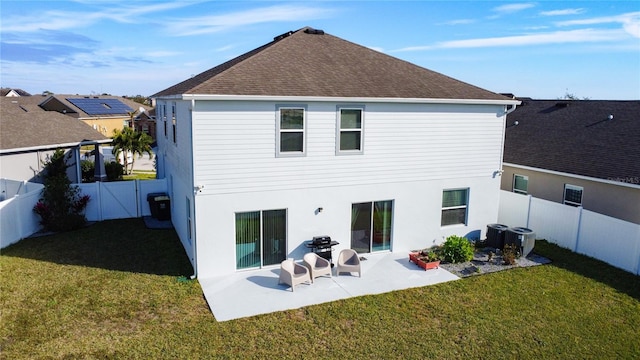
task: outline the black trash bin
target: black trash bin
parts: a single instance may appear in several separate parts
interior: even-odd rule
[[[149,193],[147,196],[147,201],[148,201],[152,217],[161,220],[170,220],[171,216],[170,209],[170,200],[169,196],[165,193]]]

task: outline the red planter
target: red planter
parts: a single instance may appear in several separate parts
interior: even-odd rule
[[[422,260],[418,257],[419,253],[409,253],[409,259],[412,263],[413,262],[426,271],[426,270],[439,268],[440,261],[436,261],[428,262]]]

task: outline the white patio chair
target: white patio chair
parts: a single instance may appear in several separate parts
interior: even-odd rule
[[[329,261],[321,257],[315,253],[306,253],[303,258],[304,265],[309,269],[311,280],[313,282],[315,278],[320,276],[327,275],[331,276],[331,265]]]
[[[291,286],[292,293],[294,291],[295,285],[307,282],[311,283],[311,278],[308,269],[304,266],[300,265],[296,263],[292,260],[285,260],[281,262],[281,266],[279,280],[279,284],[283,283]]]
[[[337,262],[337,268],[336,273],[337,277],[341,272],[347,272],[349,273],[358,272],[358,276],[361,277],[361,271],[360,260],[357,253],[351,249],[343,249],[339,254]]]

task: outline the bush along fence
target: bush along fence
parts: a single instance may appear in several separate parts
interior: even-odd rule
[[[158,179],[154,180],[142,180],[72,184],[80,189],[79,195],[84,196],[88,195],[89,200],[83,212],[88,221],[98,221],[114,219],[143,217],[151,214],[147,198],[147,193],[158,192],[167,192],[167,179]],[[44,186],[40,184],[0,179],[0,186],[3,196],[0,202],[0,248],[3,248],[35,233],[42,229],[41,219],[33,210],[41,197]]]
[[[574,207],[537,198],[527,195],[523,195],[506,191],[501,191],[500,204],[498,222],[511,227],[522,226],[532,229],[538,239],[545,239],[560,246],[603,261],[640,276],[640,225],[607,216],[578,207]]]

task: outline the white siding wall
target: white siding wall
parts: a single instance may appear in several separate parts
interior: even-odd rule
[[[500,167],[503,121],[497,115],[502,109],[498,106],[479,106],[383,104],[366,104],[364,115],[364,155],[335,156],[336,120],[336,103],[307,103],[307,157],[276,158],[276,126],[276,103],[198,102],[194,113],[195,167],[195,182],[205,186],[204,193],[215,194],[317,187],[392,183],[465,177],[489,176]]]
[[[173,138],[171,112],[173,100],[159,100],[157,104],[157,110],[166,103],[167,117],[167,134],[165,138],[162,116],[158,117],[157,129],[158,155],[158,175],[166,179],[171,206],[172,222],[178,236],[184,247],[191,262],[195,264],[195,246],[188,234],[187,219],[186,198],[189,198],[193,207],[193,174],[191,108],[191,101],[176,101],[177,136],[175,144]]]
[[[234,214],[238,212],[287,208],[288,212],[288,256],[298,259],[307,251],[303,244],[314,236],[328,234],[341,243],[338,249],[349,247],[351,203],[394,199],[394,215],[392,251],[405,251],[443,242],[444,237],[453,234],[483,237],[487,224],[497,222],[500,179],[492,174],[500,168],[504,122],[501,106],[386,104],[364,104],[364,154],[339,156],[335,154],[337,110],[335,103],[303,103],[307,108],[306,120],[307,153],[305,157],[276,158],[276,102],[196,102],[193,116],[195,182],[181,181],[181,186],[203,185],[204,189],[194,197],[197,229],[197,264],[200,277],[218,276],[235,271],[235,229]],[[468,224],[464,226],[440,227],[442,189],[469,187],[470,191]],[[189,172],[187,153],[172,154],[169,149],[166,155],[167,171],[183,180]],[[322,206],[325,211],[316,215],[315,210]],[[180,208],[184,208],[184,199],[178,199]],[[184,164],[176,164],[182,155]]]

